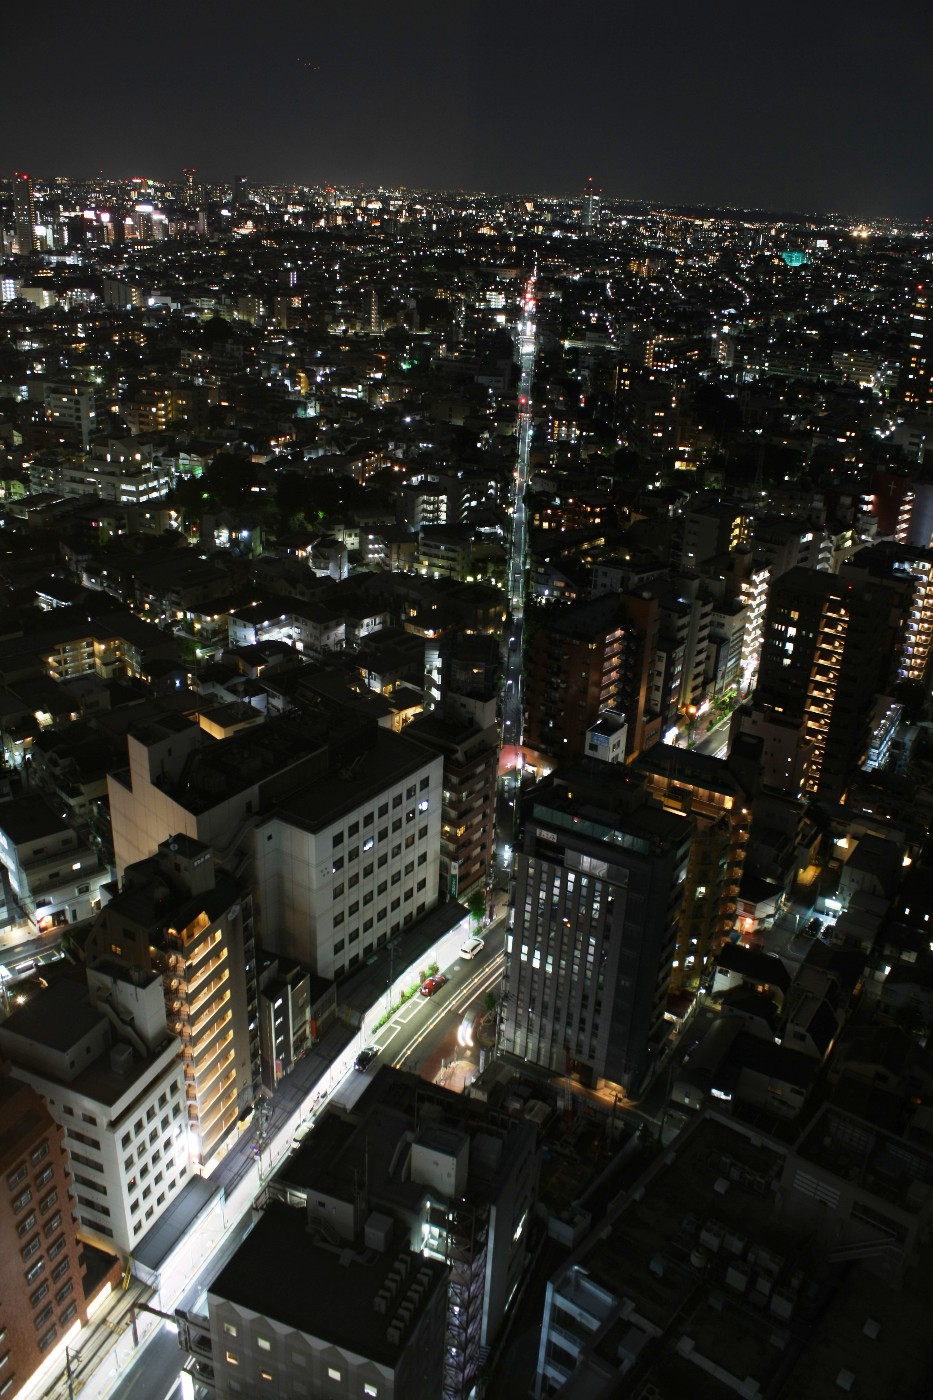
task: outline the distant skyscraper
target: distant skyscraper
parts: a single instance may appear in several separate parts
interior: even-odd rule
[[[364,322],[370,333],[375,334],[381,334],[382,327],[378,294],[374,288],[368,288],[364,295]]]
[[[933,323],[931,319],[930,290],[925,284],[918,284],[915,290],[909,320],[907,342],[901,372],[900,388],[902,401],[905,407],[927,411],[933,408]]]
[[[36,226],[32,179],[27,173],[15,172],[13,179],[14,216],[16,251],[20,253],[30,253],[37,249]]]
[[[600,192],[594,189],[592,175],[588,180],[584,190],[584,196],[582,216],[583,228],[591,228],[595,225],[598,216],[599,198]]]

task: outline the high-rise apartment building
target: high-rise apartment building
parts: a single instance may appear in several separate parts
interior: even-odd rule
[[[15,237],[15,251],[21,254],[33,253],[38,248],[32,177],[26,173],[16,172],[13,177],[14,221]]]
[[[780,785],[794,794],[840,801],[853,768],[865,758],[870,737],[870,723],[875,697],[886,688],[896,650],[897,639],[888,589],[869,581],[859,586],[824,572],[797,567],[771,583],[758,685],[752,709],[798,736],[796,759],[789,758],[787,777]],[[739,728],[755,730],[754,724],[742,721]]]
[[[757,678],[771,571],[770,563],[757,561],[748,544],[740,544],[734,549],[707,559],[700,568],[707,586],[717,602],[710,620],[710,643],[706,674],[713,677],[716,690],[736,688],[744,695],[752,688]],[[736,659],[736,644],[740,650]]]
[[[916,285],[912,300],[908,323],[906,342],[900,377],[900,397],[905,408],[930,412],[933,407],[933,323],[931,319],[930,290],[926,283]]]
[[[662,732],[675,723],[680,715],[700,705],[705,689],[707,656],[713,599],[703,580],[693,573],[681,573],[654,583],[652,589],[660,601],[659,630],[651,692],[651,708],[661,715]]]
[[[378,294],[374,288],[370,287],[365,290],[364,297],[363,314],[364,328],[374,335],[381,334],[382,328],[379,299]]]
[[[857,584],[866,580],[879,584],[887,590],[891,598],[892,612],[898,620],[892,681],[909,680],[920,684],[928,693],[933,675],[933,549],[918,548],[892,541],[884,541],[860,550],[839,569],[839,579]]]
[[[648,738],[655,713],[651,707],[650,683],[655,664],[659,622],[659,600],[652,594],[604,594],[537,620],[526,650],[527,664],[524,740],[530,748],[568,760],[583,756],[587,730],[604,710],[621,713],[627,718],[629,753],[635,753],[660,734],[660,719],[656,723],[657,735]]]
[[[215,870],[211,848],[178,832],[160,846],[155,857],[126,867],[121,891],[106,904],[87,938],[84,956],[91,967],[102,957],[162,978],[168,1029],[181,1040],[190,1157],[202,1171],[215,1164],[235,1139],[239,1116],[253,1105],[260,1090],[260,1052],[257,1007],[257,984],[251,896],[245,886],[222,870]]]
[[[498,732],[494,724],[481,729],[474,721],[444,711],[436,711],[416,718],[406,729],[406,736],[443,757],[443,783],[440,868],[440,895],[442,899],[459,899],[487,885],[490,878],[495,826],[496,787],[498,772]]]
[[[738,899],[751,823],[750,800],[727,762],[697,751],[664,744],[654,746],[635,761],[633,770],[644,777],[648,792],[668,810],[682,813],[692,818],[693,827],[683,900],[679,912],[671,982],[672,991],[698,982],[710,954],[730,933],[736,922]]]
[[[84,1265],[72,1210],[72,1187],[61,1129],[34,1088],[9,1074],[0,1076],[0,1322],[0,1393],[12,1399],[55,1347],[88,1319],[83,1283]]]
[[[605,1079],[636,1092],[649,1076],[664,1040],[664,1017],[676,950],[678,924],[691,845],[692,823],[686,816],[665,810],[623,768],[588,759],[554,772],[530,791],[521,806],[511,925],[508,930],[504,1013],[500,1045],[505,1051],[559,1073],[575,1073],[587,1085]]]

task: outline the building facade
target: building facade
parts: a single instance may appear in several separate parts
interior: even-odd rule
[[[67,1166],[62,1130],[35,1089],[10,1075],[0,1077],[0,1215],[0,1393],[12,1399],[52,1351],[88,1320],[83,1284],[84,1265],[71,1206],[72,1181]]]
[[[188,1140],[192,1165],[203,1172],[215,1165],[236,1138],[239,1117],[254,1105],[261,1087],[256,962],[251,896],[245,886],[214,866],[213,853],[208,846],[177,833],[160,845],[156,857],[127,867],[122,888],[103,908],[84,946],[88,967],[117,959],[128,967],[162,978],[167,1026],[180,1041],[185,1087]]]
[[[556,771],[530,791],[522,805],[506,963],[505,1002],[499,1047],[522,1059],[593,1085],[604,1079],[634,1091],[649,1077],[664,1040],[664,1017],[677,944],[677,933],[693,825],[685,816],[663,810],[619,767],[586,760]]]
[[[0,1050],[12,1063],[12,1074],[38,1091],[64,1133],[77,1217],[83,1232],[105,1249],[128,1256],[155,1219],[183,1188],[190,1174],[180,1042],[167,1034],[160,977],[101,963],[85,980],[61,979],[11,1014],[0,1027]],[[52,1206],[47,1197],[39,1202],[41,1209]]]

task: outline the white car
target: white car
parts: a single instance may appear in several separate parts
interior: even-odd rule
[[[483,938],[473,936],[466,940],[460,949],[460,954],[463,958],[472,959],[482,953],[485,946]]]

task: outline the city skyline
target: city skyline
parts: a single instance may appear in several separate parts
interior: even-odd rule
[[[267,183],[326,184],[573,194],[590,178],[608,197],[661,203],[920,218],[932,208],[924,142],[930,85],[923,61],[931,20],[910,3],[895,3],[882,30],[868,4],[821,7],[802,30],[792,13],[772,9],[750,16],[730,0],[701,15],[677,0],[654,29],[617,10],[570,24],[556,5],[536,6],[533,19],[515,3],[430,7],[416,0],[401,15],[372,6],[308,17],[290,3],[280,3],[260,31],[246,5],[228,6],[220,27],[215,15],[168,3],[159,12],[164,43],[147,59],[151,32],[144,15],[119,13],[109,0],[91,0],[82,27],[39,27],[36,15],[20,11],[10,21],[10,51],[41,56],[42,101],[34,99],[35,64],[13,65],[0,100],[10,169],[160,175],[195,165],[207,180],[228,181],[243,173]]]

